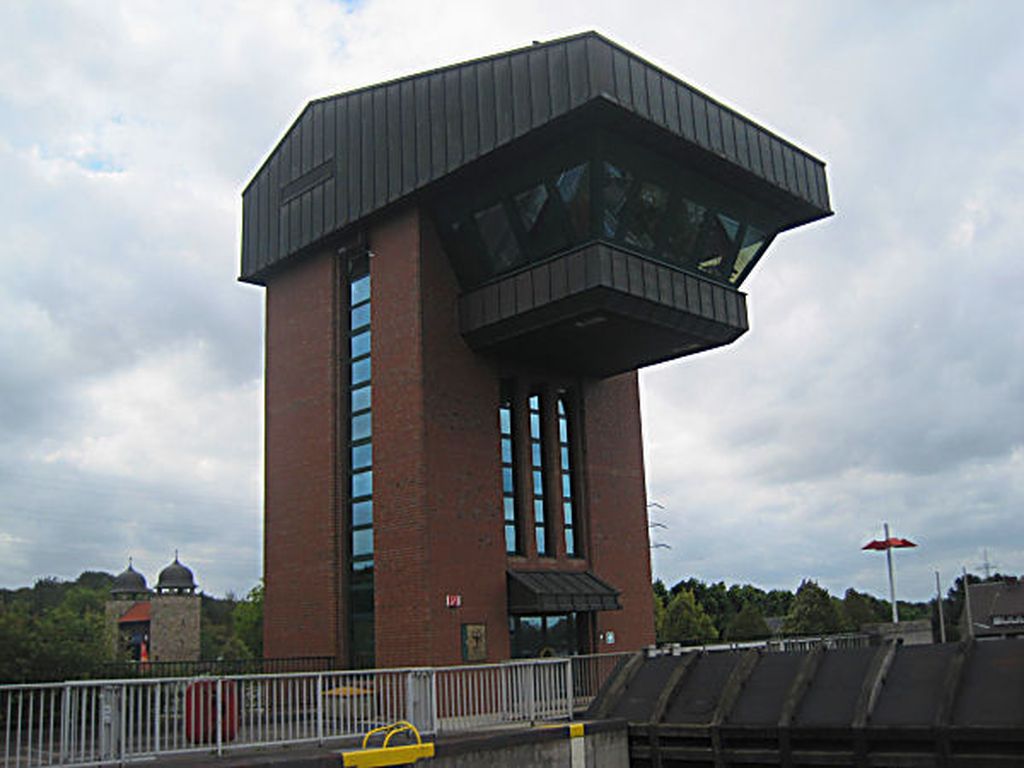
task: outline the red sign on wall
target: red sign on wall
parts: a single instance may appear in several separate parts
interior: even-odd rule
[[[456,608],[461,607],[462,601],[462,596],[459,594],[446,594],[446,606],[449,608]]]

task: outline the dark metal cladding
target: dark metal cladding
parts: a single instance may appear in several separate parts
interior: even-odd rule
[[[461,332],[472,347],[556,369],[603,377],[731,343],[748,330],[744,294],[732,288],[664,266],[600,242],[548,260],[465,293],[459,300]]]
[[[274,149],[244,191],[241,280],[262,284],[265,273],[293,255],[506,145],[600,99],[663,131],[664,140],[693,147],[788,194],[807,222],[831,214],[823,163],[596,33],[591,32],[456,65],[311,102]]]
[[[818,644],[813,649],[787,647],[791,641],[777,641],[757,649],[694,651],[640,658],[620,667],[591,706],[587,716],[626,719],[629,723],[631,766],[789,765],[956,766],[972,767],[1020,765],[1024,749],[1024,642],[1005,639],[948,644],[906,646],[894,643],[848,648]]]

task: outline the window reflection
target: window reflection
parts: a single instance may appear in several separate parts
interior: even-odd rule
[[[504,533],[507,554],[515,554],[519,552],[518,529],[515,481],[515,458],[513,428],[513,387],[511,381],[503,381],[499,406],[499,422],[502,474],[503,513]]]
[[[518,243],[510,228],[503,204],[499,203],[475,214],[477,226],[496,272],[504,271],[516,265],[520,260],[520,253]]]
[[[466,288],[593,240],[605,240],[721,282],[739,286],[766,248],[781,216],[767,206],[680,163],[606,134],[603,138],[582,147],[559,146],[502,176],[491,185],[452,193],[437,203],[438,223]]]

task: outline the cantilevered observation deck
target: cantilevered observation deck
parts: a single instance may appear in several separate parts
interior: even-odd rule
[[[243,194],[242,280],[262,284],[272,272],[314,250],[358,239],[362,225],[397,205],[414,200],[429,210],[460,282],[459,317],[463,337],[475,349],[573,373],[602,377],[729,343],[747,330],[746,298],[739,288],[779,232],[831,215],[824,163],[598,34],[587,33],[460,64],[311,102],[260,168]]]

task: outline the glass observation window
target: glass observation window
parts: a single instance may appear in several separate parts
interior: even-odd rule
[[[571,426],[567,394],[563,392],[558,395],[557,402],[558,432],[561,485],[561,489],[565,550],[568,557],[580,556],[580,543],[577,536],[576,506],[574,502],[574,492],[571,440]]]
[[[350,660],[353,667],[372,667],[374,663],[374,589],[373,568],[374,546],[373,528],[371,346],[371,287],[367,261],[361,258],[353,262],[353,273],[349,281],[349,399],[351,407],[349,418],[349,566],[348,603],[350,634]]]
[[[472,287],[592,241],[606,241],[673,266],[735,287],[742,283],[782,225],[781,213],[678,162],[609,133],[598,131],[571,146],[558,146],[506,172],[493,174],[487,182],[441,196],[435,208],[435,219],[464,287]]]
[[[545,494],[545,467],[543,457],[543,432],[541,422],[541,396],[533,393],[528,399],[529,430],[533,500],[533,521],[537,554],[543,556],[552,554],[548,538],[549,527],[547,519],[547,506]]]
[[[515,481],[514,406],[511,384],[506,382],[503,386],[501,400],[499,404],[499,425],[502,483],[502,500],[505,546],[507,554],[519,554],[517,510],[517,501]]]

